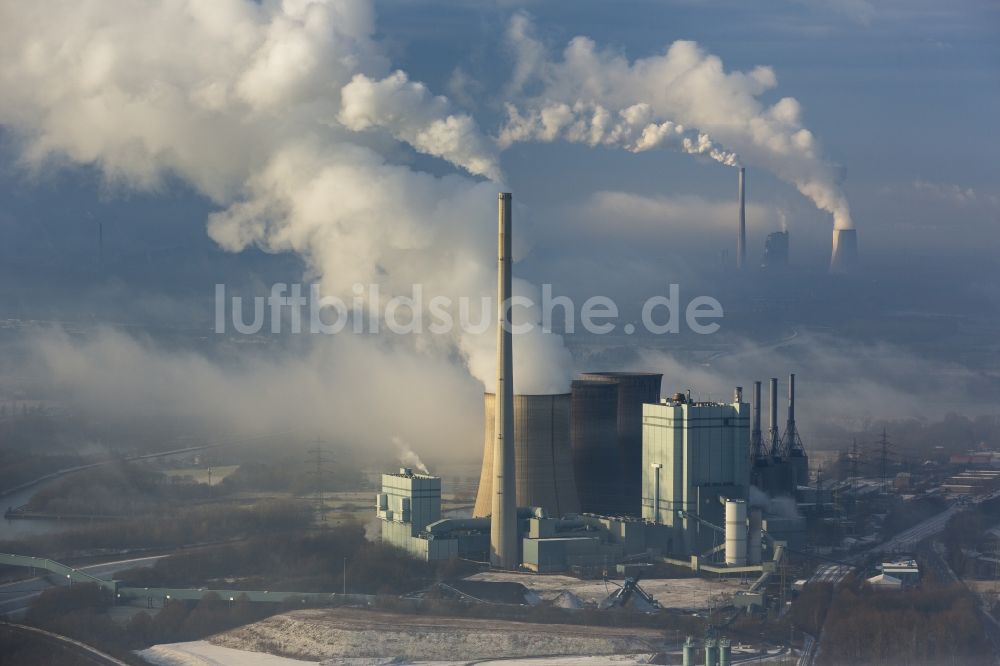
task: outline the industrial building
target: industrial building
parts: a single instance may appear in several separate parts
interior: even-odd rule
[[[733,403],[693,402],[683,393],[657,403],[643,405],[642,518],[670,529],[669,552],[677,557],[703,552],[718,544],[719,531],[715,528],[725,523],[723,499],[747,501],[749,488],[750,405],[742,401],[740,391]]]
[[[789,233],[786,231],[779,231],[769,234],[765,239],[764,248],[764,252],[761,263],[761,268],[768,270],[779,270],[785,268],[789,265]]]

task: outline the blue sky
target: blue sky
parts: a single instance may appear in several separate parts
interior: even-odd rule
[[[496,187],[469,169],[471,144],[496,157],[518,207],[519,277],[578,295],[609,294],[633,299],[659,293],[669,280],[724,300],[728,336],[764,341],[801,328],[864,341],[869,358],[891,344],[905,378],[942,370],[913,360],[940,348],[957,385],[991,395],[977,383],[998,368],[986,340],[996,332],[1000,298],[1000,174],[996,118],[1000,118],[1000,4],[984,1],[662,1],[492,2],[393,0],[375,2],[374,35],[364,32],[364,3],[338,0],[337,21],[360,24],[332,47],[319,35],[311,45],[322,65],[306,72],[250,67],[252,38],[266,43],[263,15],[278,3],[192,5],[209,13],[224,6],[245,22],[204,20],[206,40],[151,16],[162,4],[114,0],[119,10],[102,14],[102,3],[71,3],[49,13],[18,2],[0,9],[0,56],[0,239],[0,318],[48,319],[87,326],[108,323],[205,331],[217,281],[256,295],[272,282],[320,279],[335,288],[378,274],[455,289],[460,277],[472,292],[490,284],[492,209]],[[792,236],[793,280],[777,281],[753,272],[737,280],[719,262],[735,245],[736,171],[705,158],[664,151],[633,152],[560,141],[526,141],[500,151],[491,144],[505,122],[504,102],[531,105],[531,94],[508,94],[516,59],[505,35],[514,16],[526,16],[551,62],[578,35],[631,61],[663,54],[675,40],[691,40],[721,60],[727,74],[771,67],[778,83],[758,96],[765,107],[791,96],[801,105],[800,123],[818,140],[820,162],[839,175],[859,234],[863,270],[839,282],[827,275],[832,220],[775,170],[750,162],[749,255],[755,265],[766,234],[786,225]],[[339,92],[358,71],[376,81],[398,68],[409,75],[401,98],[386,97],[386,113],[345,122]],[[437,115],[465,119],[458,148],[421,145],[421,132]],[[374,182],[379,189],[329,221],[322,214]],[[131,101],[149,105],[137,117],[114,95],[115,87],[140,90]],[[470,374],[452,363],[445,374],[459,386]],[[918,312],[925,319],[885,322],[894,311]],[[438,103],[409,84],[419,82],[450,101]],[[97,261],[97,226],[104,225],[105,257]],[[470,256],[483,263],[463,272],[454,267]],[[826,357],[815,372],[843,372]],[[739,381],[734,364],[718,382]],[[165,37],[163,50],[143,47]]]

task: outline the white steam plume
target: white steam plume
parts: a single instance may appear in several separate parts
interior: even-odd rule
[[[370,0],[288,0],[259,3],[252,0],[66,0],[47,3],[3,3],[0,16],[0,123],[20,140],[22,163],[36,171],[55,163],[93,166],[116,187],[155,189],[169,176],[182,179],[219,206],[209,223],[210,236],[228,251],[239,251],[254,246],[268,251],[300,253],[327,293],[351,302],[354,284],[378,283],[384,299],[408,294],[419,283],[427,296],[474,297],[495,292],[494,242],[496,185],[454,174],[438,177],[391,163],[368,146],[361,130],[381,130],[421,152],[442,158],[474,174],[499,178],[495,147],[467,115],[454,113],[447,101],[392,68],[374,41],[374,14]],[[462,359],[478,378],[488,382],[493,374],[478,337],[490,339],[489,329],[479,336],[457,332],[449,336],[411,336],[394,344],[443,359]],[[519,376],[527,380],[535,368],[549,368],[561,384],[569,379],[560,338],[539,333],[520,337]],[[518,390],[537,390],[519,381]],[[530,349],[545,350],[532,358]]]
[[[419,457],[405,440],[398,436],[394,435],[391,440],[398,452],[399,462],[406,467],[414,468],[425,474],[430,474],[429,470]]]
[[[558,139],[595,146],[600,145],[623,148],[636,153],[659,148],[665,148],[689,154],[706,156],[727,166],[739,166],[739,160],[736,154],[717,146],[707,134],[686,128],[670,121],[654,122],[652,110],[648,104],[639,103],[613,113],[599,105],[576,102],[572,107],[563,103],[550,104],[522,115],[513,104],[506,104],[508,118],[497,139],[499,145],[505,148],[516,142],[529,141],[549,142]]]
[[[344,126],[356,131],[361,131],[376,127],[386,128],[397,139],[408,143],[420,152],[444,158],[472,173],[498,181],[502,179],[494,149],[481,134],[475,122],[469,115],[452,113],[449,102],[443,96],[433,96],[422,83],[410,81],[404,71],[396,71],[384,79],[377,81],[358,73],[342,91],[342,106],[338,119]]]
[[[649,122],[678,124],[702,133],[738,154],[744,163],[766,169],[795,186],[819,208],[832,214],[836,228],[852,228],[849,205],[839,186],[836,168],[822,159],[817,139],[802,125],[800,104],[788,96],[767,107],[758,97],[778,84],[772,68],[759,66],[748,72],[726,72],[720,59],[690,41],[675,41],[664,53],[630,61],[619,52],[599,48],[587,37],[574,37],[558,58],[554,58],[534,35],[530,20],[520,13],[512,19],[506,37],[515,57],[514,73],[508,89],[511,97],[518,98],[518,118],[527,118],[529,127],[537,116],[545,129],[544,110],[603,109],[612,130],[626,111],[640,105],[648,106]],[[504,140],[509,141],[517,132],[517,122],[513,124]],[[554,122],[555,127],[572,126],[574,121]],[[532,138],[547,140],[544,134],[527,133]],[[551,138],[563,136],[561,128]]]

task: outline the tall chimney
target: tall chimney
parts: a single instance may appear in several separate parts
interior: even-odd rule
[[[503,569],[514,569],[518,566],[517,526],[513,408],[512,340],[509,303],[512,290],[511,261],[511,193],[500,193],[498,199],[497,364],[495,426],[496,440],[494,444],[491,526],[491,565]]]
[[[761,431],[761,381],[754,381],[752,399],[752,424],[750,448],[753,462],[763,462],[766,458],[766,454],[763,443]]]
[[[739,196],[739,224],[738,235],[737,258],[737,269],[743,269],[746,262],[746,236],[745,213],[745,167],[739,167],[739,178],[738,182]]]
[[[778,378],[770,378],[770,423],[768,444],[772,458],[778,459],[781,458],[781,450],[778,423],[778,412],[777,408],[778,396]]]

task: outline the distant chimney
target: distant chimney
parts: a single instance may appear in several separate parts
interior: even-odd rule
[[[770,383],[770,399],[769,403],[770,411],[770,423],[768,445],[772,458],[778,459],[781,458],[781,448],[778,424],[778,411],[777,407],[778,397],[778,378],[771,378]]]
[[[738,181],[739,215],[737,258],[737,269],[744,269],[746,262],[746,234],[745,211],[745,168],[740,166]]]
[[[762,463],[766,461],[766,454],[763,443],[761,431],[761,381],[754,381],[752,397],[752,423],[750,447],[752,458],[755,463]]]

